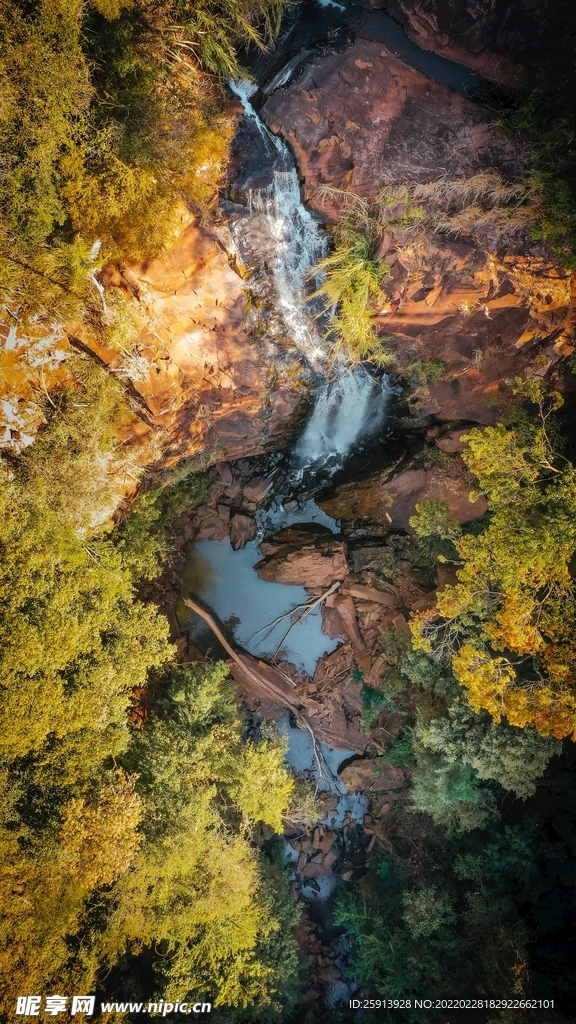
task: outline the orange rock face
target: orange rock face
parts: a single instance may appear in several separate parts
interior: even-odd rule
[[[518,142],[506,139],[494,125],[493,113],[426,77],[395,57],[383,44],[357,39],[345,53],[330,53],[314,59],[300,78],[287,89],[276,92],[266,103],[261,113],[272,131],[283,133],[295,151],[310,198],[322,184],[345,188],[362,195],[375,195],[382,186],[409,181],[432,181],[444,174],[468,177],[494,166],[513,177],[522,168]],[[322,209],[331,210],[327,202]]]
[[[131,376],[128,362],[124,372],[138,396],[148,428],[158,433],[162,444],[161,464],[166,466],[203,452],[212,457],[231,458],[253,455],[279,446],[290,430],[301,401],[302,388],[297,386],[301,367],[294,354],[262,338],[255,339],[244,327],[243,317],[246,295],[241,277],[233,270],[228,252],[215,230],[194,220],[186,226],[176,245],[161,257],[107,270],[104,275],[106,286],[120,288],[134,297],[141,328],[138,340],[139,374]],[[112,370],[122,369],[122,356],[98,350]]]
[[[262,111],[270,127],[288,138],[298,158],[308,198],[325,217],[339,219],[338,199],[322,188],[346,190],[374,199],[383,187],[401,189],[430,186],[412,201],[422,209],[421,219],[405,217],[406,206],[392,198],[388,207],[380,212],[382,231],[377,257],[390,267],[381,284],[385,300],[375,320],[383,336],[383,343],[403,368],[413,363],[443,363],[440,379],[416,388],[421,417],[494,424],[510,397],[514,375],[542,375],[557,359],[573,350],[576,292],[570,273],[556,264],[544,243],[535,243],[531,235],[538,216],[537,200],[532,205],[497,199],[481,206],[475,198],[459,199],[470,181],[495,183],[496,192],[520,176],[525,156],[521,141],[504,137],[494,122],[493,112],[438,84],[401,61],[381,44],[358,38],[345,52],[318,55],[295,83],[273,94]],[[435,5],[406,3],[412,13]],[[435,193],[430,183],[440,183]]]

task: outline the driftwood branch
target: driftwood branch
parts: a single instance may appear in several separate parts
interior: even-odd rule
[[[310,612],[320,605],[333,593],[340,588],[341,581],[337,581],[323,594],[304,606],[304,611],[291,624],[283,636],[274,653],[274,657],[277,655],[292,629],[301,623]]]
[[[309,732],[312,742],[314,755],[317,765],[319,778],[325,778],[322,768],[322,763],[325,762],[317,746],[317,741],[310,723],[305,719],[301,713],[299,705],[286,694],[276,689],[271,682],[248,665],[229,642],[212,615],[201,605],[191,598],[183,598],[184,604],[202,618],[207,624],[231,658],[245,675],[249,678],[259,687],[265,689],[273,700],[278,701],[292,711],[299,726]]]

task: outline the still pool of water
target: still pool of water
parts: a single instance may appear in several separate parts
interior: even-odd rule
[[[242,550],[234,551],[227,537],[223,541],[201,540],[195,545],[182,576],[182,596],[196,595],[214,610],[238,644],[256,656],[289,660],[301,671],[313,676],[317,660],[334,649],[339,643],[323,634],[320,609],[314,610],[285,637],[291,619],[284,618],[270,632],[266,627],[278,617],[310,598],[304,587],[265,582],[257,576],[253,566],[262,558],[257,540],[251,541]],[[221,654],[216,641],[203,621],[181,603],[177,610],[183,625],[191,631],[191,640],[204,650],[210,649],[215,657]]]

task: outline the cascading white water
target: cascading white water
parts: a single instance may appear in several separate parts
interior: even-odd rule
[[[343,367],[338,369],[335,379],[326,382],[317,394],[313,412],[294,451],[293,460],[294,471],[298,474],[323,470],[336,470],[343,464],[350,453],[359,443],[377,434],[384,424],[387,401],[390,391],[387,381],[376,381],[363,367],[347,368]]]
[[[307,289],[311,270],[328,251],[326,238],[319,229],[319,224],[303,204],[294,160],[287,144],[266,127],[249,101],[258,87],[247,81],[230,82],[230,87],[242,102],[246,116],[255,126],[273,163],[271,184],[259,189],[248,189],[250,217],[239,219],[231,228],[239,249],[243,249],[248,235],[258,235],[261,252],[273,281],[275,305],[287,334],[315,370],[326,373],[327,354],[320,335],[317,320],[318,306],[311,302]],[[364,440],[374,436],[383,426],[389,389],[387,382],[375,380],[364,368],[338,365],[316,390],[314,410],[294,451],[292,462],[295,477],[300,479],[307,473],[336,470],[342,466],[350,452]]]
[[[272,245],[269,260],[276,296],[277,308],[289,336],[313,367],[318,368],[327,357],[315,318],[307,289],[310,271],[328,251],[327,241],[321,232],[319,223],[306,208],[302,202],[298,177],[292,156],[286,143],[268,130],[250,103],[250,99],[257,87],[246,81],[230,82],[231,88],[242,102],[246,116],[256,123],[260,135],[268,145],[272,144],[279,157],[280,168],[273,167],[271,184],[264,188],[249,191],[250,213],[265,218]]]

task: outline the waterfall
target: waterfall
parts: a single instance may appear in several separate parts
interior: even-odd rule
[[[386,379],[376,380],[362,367],[338,367],[334,378],[325,382],[317,392],[313,411],[294,450],[292,462],[296,476],[323,471],[333,472],[340,468],[354,449],[380,432],[384,424],[390,388]]]
[[[327,358],[317,321],[323,306],[309,296],[309,272],[328,252],[327,240],[317,221],[303,204],[296,167],[290,149],[282,139],[269,131],[249,101],[258,87],[252,82],[236,81],[229,86],[242,102],[246,117],[256,130],[252,137],[271,166],[269,184],[246,190],[249,216],[241,216],[230,224],[239,251],[258,251],[259,262],[266,267],[267,279],[273,286],[274,306],[281,319],[283,330],[323,380],[315,389],[314,408],[292,455],[292,475],[295,483],[307,476],[337,471],[351,454],[365,441],[376,436],[384,424],[389,386],[386,380],[376,380],[362,367],[348,367],[338,363],[327,377]]]
[[[309,298],[309,274],[314,265],[328,253],[327,237],[321,232],[319,223],[303,204],[294,160],[287,144],[268,130],[250,103],[250,98],[257,88],[253,83],[242,81],[230,82],[230,87],[242,102],[246,117],[255,123],[268,152],[271,146],[275,156],[271,184],[261,189],[250,189],[248,197],[250,213],[264,218],[272,244],[267,259],[274,287],[277,309],[282,319],[287,334],[313,367],[319,368],[326,357],[315,315],[319,310],[318,304]],[[242,233],[241,221],[234,230],[237,235]]]

